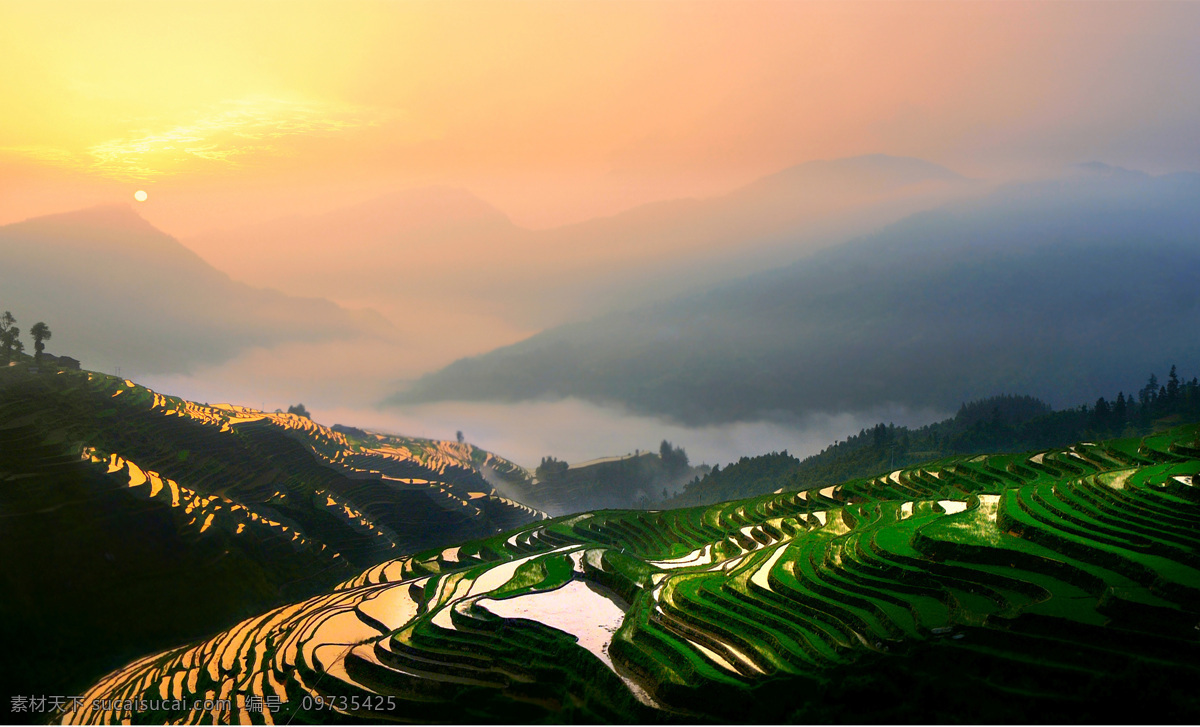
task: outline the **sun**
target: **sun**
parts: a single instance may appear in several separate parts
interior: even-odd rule
[[[148,194],[143,190],[138,190],[133,195],[135,199],[140,202],[145,202],[148,198]]]

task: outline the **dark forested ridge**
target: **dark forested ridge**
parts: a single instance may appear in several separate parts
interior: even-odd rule
[[[514,493],[523,502],[553,515],[560,515],[603,508],[645,508],[677,491],[687,481],[705,475],[710,470],[706,465],[692,466],[684,449],[663,440],[658,452],[641,452],[572,466],[553,457],[544,457],[535,472],[536,477],[532,482],[515,483]]]
[[[744,458],[685,485],[683,492],[656,505],[674,507],[708,504],[779,490],[800,490],[821,487],[857,477],[865,477],[945,456],[997,451],[1021,451],[1065,446],[1079,440],[1138,436],[1181,423],[1200,421],[1200,380],[1183,381],[1173,365],[1165,381],[1152,374],[1142,388],[1128,395],[1123,390],[1110,399],[1101,396],[1094,404],[1053,411],[1045,402],[1030,396],[1000,395],[963,404],[953,418],[914,429],[880,422],[801,461],[785,452]]]

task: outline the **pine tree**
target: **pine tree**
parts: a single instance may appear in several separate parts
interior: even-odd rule
[[[1139,391],[1138,398],[1142,407],[1146,407],[1153,404],[1158,388],[1158,383],[1157,376],[1152,373],[1149,378],[1147,384]]]
[[[1178,399],[1180,391],[1180,386],[1177,374],[1176,366],[1172,364],[1168,378],[1168,383],[1165,390],[1168,401],[1174,402]]]

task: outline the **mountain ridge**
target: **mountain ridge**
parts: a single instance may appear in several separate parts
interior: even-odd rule
[[[1200,301],[1185,281],[1200,268],[1195,240],[1200,224],[1200,187],[1194,175],[1075,182],[1059,180],[1005,187],[989,196],[915,214],[875,234],[814,253],[798,262],[705,291],[554,329],[484,355],[463,359],[420,379],[389,401],[485,400],[514,401],[544,397],[576,396],[696,424],[746,420],[779,412],[843,411],[887,401],[910,406],[951,406],[1000,391],[1022,390],[1061,405],[1090,398],[1140,374],[1200,355],[1178,332],[1200,324]],[[953,358],[960,364],[953,372],[937,372]],[[891,351],[885,361],[870,352],[880,348]]]
[[[937,165],[914,159],[879,155],[796,165],[722,195],[653,201],[610,215],[547,229],[524,229],[468,191],[450,188],[410,189],[340,210],[190,238],[186,242],[217,267],[294,292],[311,290],[336,300],[352,300],[401,312],[435,293],[449,306],[460,296],[476,304],[482,299],[508,321],[527,329],[580,317],[587,310],[605,310],[728,277],[729,272],[762,269],[771,260],[790,259],[835,240],[848,229],[861,231],[947,196],[964,193],[968,180]],[[415,200],[426,195],[454,208],[461,219],[431,223]],[[272,255],[274,249],[302,249],[313,260],[304,265]],[[845,177],[842,187],[820,183],[823,174]],[[784,231],[802,231],[788,240],[777,239]],[[370,258],[369,269],[355,262]],[[389,207],[412,210],[404,215]],[[325,243],[336,238],[336,249]],[[878,167],[894,168],[881,174]]]
[[[34,218],[0,227],[0,254],[6,260],[0,271],[5,307],[21,319],[32,315],[47,321],[63,340],[70,340],[73,352],[93,368],[108,369],[118,365],[145,373],[186,372],[200,364],[221,362],[252,346],[288,341],[333,340],[388,335],[391,324],[372,310],[348,310],[323,298],[293,296],[235,281],[174,238],[151,225],[127,205],[107,205]]]

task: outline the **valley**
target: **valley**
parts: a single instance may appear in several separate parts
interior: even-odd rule
[[[1200,109],[1200,2],[962,2],[954,0],[288,0],[0,0],[0,398],[0,696],[10,723],[38,725],[545,724],[1200,724]]]

